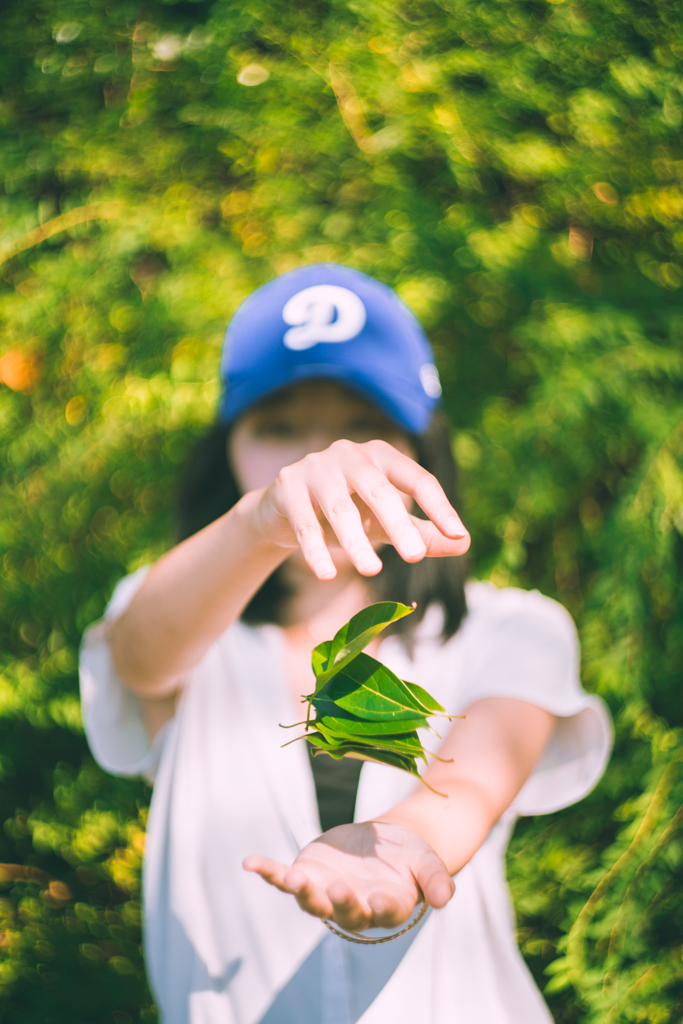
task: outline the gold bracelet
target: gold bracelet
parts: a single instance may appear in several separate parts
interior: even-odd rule
[[[354,932],[347,932],[338,928],[327,919],[323,919],[323,922],[329,930],[338,936],[350,942],[361,944],[379,944],[394,940],[404,935],[416,926],[424,916],[428,908],[426,901],[423,896],[422,904],[419,911],[413,920],[407,925],[393,934],[377,938],[365,938]]]

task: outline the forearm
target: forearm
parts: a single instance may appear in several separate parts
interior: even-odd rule
[[[375,820],[410,828],[429,844],[445,864],[451,876],[459,871],[471,858],[484,841],[496,818],[484,794],[471,783],[454,779],[450,784],[441,787],[440,791],[446,794],[447,799],[426,790],[416,793]]]
[[[481,699],[467,708],[464,721],[453,723],[438,754],[445,760],[432,763],[425,774],[425,779],[436,793],[422,786],[407,799],[377,819],[411,828],[430,844],[452,873],[460,870],[483,843],[490,829],[510,805],[533,770],[554,729],[556,717],[543,709],[523,701],[510,698],[495,697]]]
[[[252,526],[251,505],[256,499],[256,492],[245,497],[228,513],[163,556],[150,570],[146,580],[127,611],[111,628],[109,639],[115,670],[127,687],[140,696],[155,699],[174,692],[179,679],[197,664],[212,644],[236,618],[258,587],[289,554],[287,549],[262,539]]]

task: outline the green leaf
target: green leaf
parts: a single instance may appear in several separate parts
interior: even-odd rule
[[[336,745],[329,742],[320,734],[314,733],[306,736],[307,740],[321,751],[338,760],[345,756],[395,767],[408,772],[420,778],[414,759],[411,757],[374,748],[366,748],[357,744],[346,743]]]
[[[381,602],[364,609],[343,626],[332,640],[322,642],[313,650],[311,662],[316,681],[315,692],[307,697],[308,707],[304,736],[311,745],[335,758],[352,757],[398,767],[420,778],[416,765],[416,758],[428,762],[417,729],[430,728],[428,718],[435,714],[447,715],[444,708],[420,686],[402,680],[376,659],[362,652],[362,648],[372,641],[386,626],[412,612],[414,608],[395,602]],[[313,709],[316,717],[310,720]]]
[[[445,710],[428,692],[418,685],[404,680],[403,684],[408,688],[415,699],[420,703],[423,708],[431,714],[442,714],[447,715]]]
[[[378,602],[356,614],[340,629],[332,640],[326,668],[319,673],[313,665],[316,673],[316,693],[343,667],[351,661],[383,630],[392,623],[412,613],[415,608],[398,602]],[[319,657],[316,657],[317,664],[320,665]],[[318,650],[325,645],[319,645]]]
[[[396,602],[379,602],[369,606],[352,617],[337,633],[333,639],[330,654],[332,660],[336,665],[351,652],[357,653],[362,650],[388,625],[414,612],[414,607]]]
[[[329,660],[330,652],[332,641],[328,640],[323,642],[313,649],[311,661],[316,680],[326,667]]]
[[[336,722],[335,729],[339,734],[343,731],[349,736],[397,735],[406,732],[428,727],[427,718],[421,717],[380,721],[374,720],[366,721],[356,716],[344,715],[344,710],[329,702],[324,713],[318,713],[315,720],[311,722],[311,727],[318,728],[321,723]]]
[[[350,744],[369,749],[377,749],[422,759],[426,763],[426,755],[416,731],[399,733],[395,735],[365,734],[357,733],[349,734],[342,728],[337,729],[337,720],[331,719],[326,719],[322,721],[315,721],[315,729],[322,734],[329,743],[336,745]]]
[[[388,668],[372,657],[362,653],[357,655],[329,680],[327,684],[316,693],[312,700],[313,706],[317,709],[322,698],[331,701],[340,707],[367,720],[378,721],[390,719],[404,719],[425,716],[425,707],[405,684]]]
[[[307,697],[308,710],[303,737],[313,746],[336,759],[351,757],[396,767],[420,778],[416,764],[417,757],[427,763],[427,756],[416,730],[430,727],[428,717],[434,714],[446,715],[445,709],[422,687],[402,680],[376,659],[361,650],[390,623],[410,614],[413,608],[394,602],[382,602],[371,606],[355,616],[338,632],[332,641],[324,641],[313,650],[311,662],[316,679],[315,692]],[[311,721],[312,709],[317,717]]]

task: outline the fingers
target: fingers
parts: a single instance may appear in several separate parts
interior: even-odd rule
[[[337,574],[317,514],[318,507],[330,525],[346,555],[361,575],[374,576],[381,570],[382,564],[367,536],[353,494],[372,512],[387,538],[406,562],[415,562],[427,556],[461,555],[469,547],[469,536],[437,480],[419,465],[384,442],[374,441],[361,445],[339,440],[326,451],[307,455],[302,461],[282,470],[278,477],[279,507],[289,523],[306,561],[320,580],[330,580]],[[402,495],[410,495],[430,519],[420,520],[409,514]]]
[[[449,521],[446,512],[455,514],[437,481],[413,462],[383,442],[357,445],[347,441],[338,441],[328,451],[307,456],[302,464],[308,486],[350,560],[363,576],[375,575],[381,568],[381,564],[365,533],[361,516],[353,500],[352,493],[372,512],[388,539],[404,560],[415,563],[426,556],[428,547],[415,518],[409,514],[402,495],[387,474],[387,465],[377,466],[373,460],[379,452],[384,462],[389,464],[396,460],[412,468],[412,476],[421,475],[427,482],[427,489],[440,498],[443,506],[441,518],[445,524]],[[455,554],[464,550],[463,539],[467,534],[457,518],[458,541],[450,538],[450,546],[442,553]],[[409,474],[405,467],[401,478],[408,479]],[[414,479],[410,488],[416,489]]]
[[[322,580],[332,580],[336,575],[336,570],[326,545],[322,528],[318,520],[307,487],[297,480],[292,471],[293,467],[288,467],[279,474],[278,480],[280,487],[280,503],[285,516],[288,520],[307,563],[315,575]]]
[[[450,503],[437,479],[409,457],[397,451],[385,442],[374,441],[369,443],[373,453],[373,460],[395,487],[412,497],[444,536],[454,539],[465,538],[468,534],[458,514]]]
[[[468,549],[470,541],[469,535],[436,478],[413,461],[384,442],[375,441],[355,446],[349,442],[336,442],[329,451],[334,451],[341,470],[337,484],[337,502],[347,507],[346,495],[350,489],[354,491],[379,522],[387,538],[405,561],[415,562],[428,555],[459,555]],[[409,514],[404,501],[405,494],[411,496],[429,517],[427,521],[420,520]],[[337,525],[327,511],[335,502],[315,491],[322,508],[338,534]],[[313,458],[325,457],[327,452]],[[429,529],[423,528],[426,521]]]
[[[325,890],[307,877],[295,866],[287,875],[286,881],[301,908],[311,915],[331,919],[340,927],[348,931],[361,931],[369,927],[395,927],[407,920],[416,902],[400,901],[386,893],[378,892],[371,895],[366,904],[341,877],[330,883]]]
[[[411,517],[425,545],[427,557],[442,557],[463,555],[469,548],[471,539],[468,533],[463,538],[451,539],[444,536],[430,521]]]
[[[372,912],[374,926],[386,928],[394,928],[403,924],[410,916],[415,906],[415,900],[411,903],[400,901],[385,893],[377,892],[368,896],[368,904]]]
[[[327,894],[333,909],[333,919],[341,927],[350,931],[357,931],[368,927],[372,922],[372,915],[346,883],[339,879],[330,884],[327,890]]]
[[[244,859],[242,865],[243,869],[249,872],[258,873],[265,881],[284,892],[290,892],[285,883],[285,876],[288,869],[284,866],[273,860],[259,855],[251,855]]]
[[[301,909],[312,916],[333,920],[340,927],[348,931],[361,931],[369,927],[395,928],[401,925],[410,917],[416,902],[414,893],[407,892],[403,899],[385,891],[377,890],[369,895],[366,902],[340,877],[325,886],[319,883],[299,863],[287,867],[267,857],[252,854],[243,861],[243,869],[258,874],[269,884],[281,891],[295,897]],[[434,857],[441,870],[425,870],[423,881],[417,880],[429,904],[436,907],[445,906],[455,889],[449,875],[442,876],[446,869],[435,855]]]
[[[351,496],[349,484],[342,473],[333,471],[321,476],[316,489],[316,497],[322,512],[332,528],[342,548],[351,562],[362,575],[369,576],[375,575],[382,569],[382,563],[373,548],[365,532],[360,514]]]
[[[381,471],[369,464],[354,482],[356,493],[373,512],[390,541],[405,561],[414,562],[424,558],[427,553],[427,548],[421,535],[407,509],[399,492]]]
[[[375,575],[382,569],[382,564],[365,533],[359,512],[353,502],[343,474],[320,455],[308,455],[301,463],[281,471],[278,478],[280,489],[280,502],[308,565],[320,580],[334,579],[336,571],[325,542],[324,533],[316,515],[312,495],[331,526],[348,558],[361,574],[367,576]]]
[[[316,917],[331,917],[334,911],[333,904],[322,886],[316,884],[302,868],[296,864],[288,867],[269,858],[258,855],[251,855],[244,859],[242,866],[245,870],[259,874],[266,882],[281,891],[295,897],[301,909]]]
[[[313,916],[330,919],[343,928],[350,931],[359,931],[373,924],[372,912],[362,902],[345,881],[337,879],[330,883],[326,889],[316,883],[295,864],[286,876],[285,883],[289,890],[295,897],[301,909]]]
[[[286,891],[290,892],[296,899],[301,909],[315,917],[331,917],[333,913],[333,906],[323,887],[315,882],[302,868],[295,864],[290,868],[285,877]]]

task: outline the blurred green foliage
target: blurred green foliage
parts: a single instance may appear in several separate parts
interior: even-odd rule
[[[149,792],[141,783],[111,779],[94,766],[83,739],[77,696],[76,653],[82,629],[100,614],[117,578],[159,554],[170,543],[173,480],[194,436],[214,415],[221,334],[228,318],[249,291],[278,272],[316,260],[346,261],[394,285],[423,321],[435,345],[465,484],[465,518],[475,538],[475,570],[498,583],[537,587],[565,603],[581,627],[586,685],[608,699],[617,723],[617,750],[604,782],[586,802],[563,813],[520,823],[509,856],[521,946],[559,1022],[675,1022],[683,1016],[683,757],[682,474],[683,280],[683,21],[678,3],[663,0],[396,0],[314,0],[303,6],[268,0],[169,2],[134,0],[6,0],[1,9],[0,118],[0,422],[2,430],[0,648],[0,1020],[14,1024],[154,1021],[140,954],[140,865]]]

